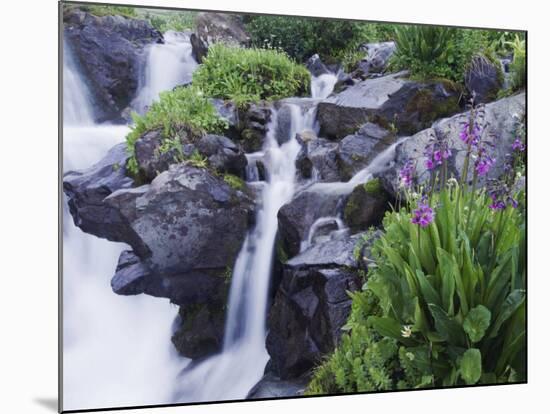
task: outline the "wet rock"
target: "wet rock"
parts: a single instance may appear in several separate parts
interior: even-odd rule
[[[276,398],[298,396],[303,395],[304,392],[309,382],[309,378],[305,377],[291,380],[282,380],[274,374],[268,373],[253,387],[245,399],[253,399]]]
[[[458,177],[464,163],[466,148],[465,143],[460,140],[459,136],[463,123],[468,120],[468,112],[437,121],[433,126],[414,135],[396,147],[395,166],[382,175],[386,188],[394,195],[398,190],[398,172],[409,159],[416,161],[416,175],[418,183],[425,183],[429,178],[429,174],[425,167],[423,154],[426,146],[430,140],[435,138],[447,140],[452,155],[448,162],[449,174],[453,174]],[[483,185],[487,178],[498,178],[503,172],[507,152],[511,153],[511,146],[516,137],[517,120],[522,119],[525,113],[526,101],[525,92],[485,105],[485,121],[486,125],[483,140],[489,140],[496,139],[497,145],[488,152],[496,160],[488,175],[479,179],[479,185]],[[471,168],[468,179],[472,179]]]
[[[221,42],[229,45],[238,46],[247,46],[250,40],[242,20],[242,16],[234,14],[224,13],[203,12],[198,14],[195,20],[196,31],[192,34],[190,39],[193,49],[193,54],[198,63],[202,63],[203,58],[207,55],[208,47],[215,43]]]
[[[466,87],[472,96],[475,96],[475,103],[487,103],[495,100],[499,91],[503,86],[503,74],[501,68],[482,55],[475,55],[465,73],[465,83]]]
[[[247,161],[244,152],[232,141],[228,138],[223,136],[209,134],[202,137],[196,144],[197,150],[204,156],[208,158],[209,166],[216,169],[218,171],[233,174],[239,177],[244,178]]]
[[[338,143],[338,165],[340,175],[343,181],[347,181],[358,172],[367,166],[372,159],[395,141],[396,136],[389,131],[373,123],[366,123],[354,134],[347,136]]]
[[[205,304],[181,306],[179,310],[179,323],[172,338],[172,342],[180,354],[185,357],[193,359],[201,358],[212,355],[220,351],[223,345],[224,328],[225,320],[225,307],[223,303],[210,302]]]
[[[253,152],[261,150],[272,114],[271,106],[265,102],[249,104],[244,110],[240,110],[240,118],[242,122],[240,126],[240,143],[246,152]]]
[[[123,251],[119,258],[115,274],[111,281],[112,290],[116,293],[122,295],[134,295],[144,293],[151,283],[152,276],[150,270],[133,251],[129,250],[130,251]]]
[[[302,147],[296,159],[296,166],[302,179],[309,179],[315,176],[316,180],[322,182],[333,182],[340,181],[341,178],[339,170],[338,157],[338,144],[323,138],[314,138],[302,143]],[[301,134],[301,139],[308,134]]]
[[[372,122],[386,128],[393,124],[397,129],[400,135],[414,133],[430,126],[434,120],[460,111],[459,103],[460,93],[459,88],[451,82],[443,81],[419,82],[408,79],[405,72],[385,76],[360,82],[328,98],[319,104],[317,117],[321,128],[320,135],[332,139],[341,139],[346,136],[355,133],[365,122]]]
[[[352,78],[359,78],[363,80],[369,77],[369,75],[383,73],[387,67],[390,59],[396,49],[395,42],[391,41],[390,42],[370,43],[365,44],[360,47],[360,50],[364,51],[367,55],[360,61],[359,61],[356,69],[352,74]]]
[[[120,16],[108,16],[98,17],[80,10],[74,9],[64,15],[64,37],[89,85],[94,98],[95,112],[98,116],[98,121],[113,120],[119,120],[124,109],[130,104],[136,93],[139,81],[140,69],[144,63],[145,55],[144,50],[147,45],[164,41],[162,35],[145,20],[127,18]]]
[[[310,229],[316,220],[322,217],[335,216],[341,203],[339,195],[305,191],[295,197],[291,202],[286,204],[280,209],[278,213],[279,233],[283,247],[288,256],[292,257],[296,255],[300,252],[301,243],[307,240]]]
[[[121,143],[112,148],[103,159],[86,170],[67,172],[63,178],[63,190],[68,199],[69,210],[76,225],[84,231],[112,241],[123,241],[128,238],[136,241],[136,235],[126,234],[127,226],[119,211],[103,202],[105,198],[114,192],[121,189],[130,189],[133,185],[133,180],[126,175],[126,163],[129,157],[126,151],[126,143]]]
[[[368,229],[372,226],[377,226],[381,223],[385,213],[389,208],[390,197],[380,183],[379,179],[373,179],[365,184],[361,184],[355,187],[346,202],[344,210],[344,221],[351,231],[355,232]]]
[[[268,318],[268,334],[266,345],[271,358],[270,366],[276,376],[284,380],[299,377],[313,368],[326,354],[330,353],[339,342],[342,333],[341,329],[346,322],[351,310],[351,299],[346,292],[360,289],[361,281],[353,267],[357,265],[352,253],[360,236],[353,236],[330,240],[314,246],[290,260],[285,265],[281,282]]]
[[[306,67],[310,72],[312,76],[317,77],[322,75],[325,74],[331,73],[331,71],[325,65],[320,58],[318,54],[315,54],[309,58],[305,65]]]

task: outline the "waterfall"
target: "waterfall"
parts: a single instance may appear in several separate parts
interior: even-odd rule
[[[170,90],[179,85],[189,84],[191,82],[193,73],[198,65],[192,55],[192,48],[188,34],[171,31],[167,31],[164,35],[164,43],[150,45],[148,48],[144,75],[140,83],[139,92],[137,96],[133,101],[132,106],[138,113],[142,114],[146,112],[147,108],[153,101],[158,99],[160,92]]]
[[[77,70],[73,56],[65,40],[63,43],[63,54],[64,58],[63,65],[63,115],[64,125],[91,125],[93,122],[93,111],[91,103],[92,102],[90,93]]]
[[[177,313],[177,308],[169,304],[169,301],[146,296],[127,297],[115,295],[110,288],[110,278],[114,272],[120,252],[127,247],[123,244],[110,242],[85,233],[74,225],[65,200],[63,215],[63,399],[63,410],[169,403],[173,402],[173,387],[177,374],[188,361],[177,356],[171,343],[172,323]],[[90,95],[84,82],[77,70],[68,49],[65,46],[63,73],[64,77],[63,88],[63,172],[88,167],[102,158],[113,145],[123,141],[129,130],[128,126],[98,125],[93,123]]]
[[[338,79],[337,75],[331,74],[324,74],[317,77],[313,77],[311,83],[311,92],[312,98],[319,99],[325,99],[331,94]]]

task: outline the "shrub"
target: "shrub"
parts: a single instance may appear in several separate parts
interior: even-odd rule
[[[138,16],[136,9],[133,7],[122,6],[100,5],[79,5],[78,7],[82,10],[90,13],[99,17],[111,15],[118,15],[129,18],[137,18]]]
[[[359,45],[368,41],[388,40],[391,36],[391,25],[383,24],[312,18],[302,18],[282,16],[253,16],[248,19],[246,27],[251,37],[252,44],[257,47],[279,48],[283,50],[290,56],[300,62],[304,62],[314,54],[318,53],[323,61],[327,63],[335,63],[341,61],[345,54],[356,51]]]
[[[392,59],[392,66],[401,69],[409,69],[412,76],[424,79],[429,78],[445,78],[462,83],[465,70],[475,53],[482,53],[489,54],[487,32],[482,30],[445,28],[447,27],[403,25],[395,27],[395,37],[397,49]]]
[[[209,49],[208,55],[193,76],[193,84],[198,87],[211,97],[234,100],[239,106],[252,101],[279,99],[286,97],[307,95],[309,91],[310,75],[306,68],[293,62],[286,54],[276,50],[254,49],[247,49],[227,46],[222,44],[214,44]]]
[[[526,79],[526,56],[525,39],[522,40],[516,33],[514,40],[511,42],[507,42],[511,47],[513,51],[513,60],[511,65],[512,81],[512,85],[511,85],[514,90],[520,89],[525,87]]]
[[[152,10],[146,10],[143,17],[150,22],[153,27],[163,33],[170,30],[181,32],[188,30],[194,29],[195,25],[195,18],[198,12],[186,11],[175,11],[163,12]]]
[[[129,172],[136,176],[138,172],[138,166],[135,157],[135,143],[140,136],[149,131],[161,128],[164,141],[161,146],[168,150],[172,144],[177,145],[179,140],[174,144],[174,139],[182,128],[190,128],[194,135],[199,136],[207,132],[217,133],[221,132],[227,127],[227,123],[219,117],[214,107],[199,89],[192,87],[179,87],[172,91],[161,92],[159,101],[155,101],[143,116],[133,113],[132,117],[134,122],[131,132],[126,136],[127,145],[130,156],[127,166]]]

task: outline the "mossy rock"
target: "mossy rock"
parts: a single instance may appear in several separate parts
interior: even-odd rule
[[[344,210],[344,221],[349,228],[354,232],[365,230],[372,226],[376,226],[380,224],[389,205],[390,197],[383,188],[378,177],[366,183],[356,186],[348,198]]]

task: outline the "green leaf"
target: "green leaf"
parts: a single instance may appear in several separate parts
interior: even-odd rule
[[[465,344],[465,339],[464,332],[461,325],[455,320],[449,317],[445,311],[437,305],[429,304],[428,307],[434,319],[436,331],[451,344],[459,346]]]
[[[441,306],[441,302],[438,294],[432,285],[428,280],[422,271],[419,268],[416,272],[418,283],[419,281],[420,290],[424,301],[428,304],[432,303]]]
[[[487,308],[482,305],[478,305],[470,310],[467,315],[463,323],[464,330],[468,335],[472,343],[476,343],[480,341],[484,336],[486,331],[490,325],[491,319],[491,312]]]
[[[503,323],[510,318],[510,317],[519,307],[524,302],[525,298],[525,291],[517,289],[511,292],[505,300],[497,317],[494,324],[490,334],[488,338],[493,338],[497,336],[499,330]]]
[[[481,356],[481,352],[477,348],[472,348],[467,350],[463,355],[460,362],[460,373],[462,378],[467,385],[472,385],[478,382],[481,376],[482,371]]]
[[[401,331],[403,327],[400,323],[395,320],[391,318],[386,317],[382,317],[370,316],[368,319],[368,323],[381,335],[385,337],[389,337],[397,340],[403,343],[408,346],[414,345],[415,341],[409,338],[403,337]]]

